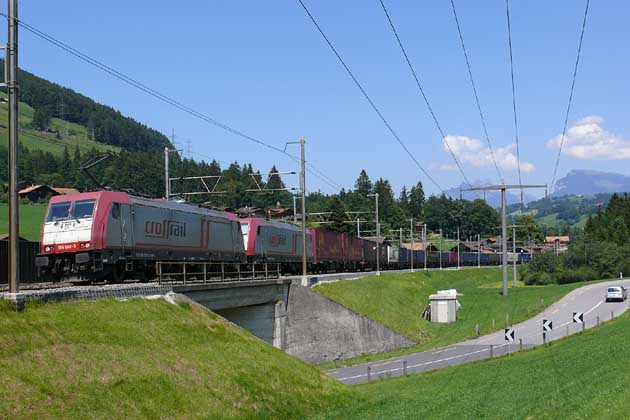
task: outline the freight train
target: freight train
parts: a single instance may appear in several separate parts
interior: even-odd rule
[[[432,267],[440,266],[440,257],[443,267],[457,265],[457,252],[436,252],[412,251],[385,243],[378,248],[375,241],[317,228],[307,230],[306,250],[303,248],[301,229],[291,224],[255,218],[240,219],[234,214],[171,201],[142,198],[123,192],[105,190],[52,197],[49,203],[41,233],[41,252],[35,261],[42,278],[54,280],[70,277],[75,279],[120,282],[127,278],[150,280],[155,278],[156,262],[217,262],[248,265],[270,263],[278,265],[283,273],[296,273],[300,270],[303,253],[306,252],[308,268],[313,273],[336,271],[357,271],[375,269],[378,251],[381,269],[396,269],[410,267],[412,257],[415,267]],[[501,263],[499,254],[481,254],[461,252],[460,265],[490,265]],[[530,259],[529,254],[518,254],[519,263]]]

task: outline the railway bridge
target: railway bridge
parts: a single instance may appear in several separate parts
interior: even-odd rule
[[[172,291],[185,296],[247,330],[259,338],[280,349],[285,349],[286,343],[286,314],[291,280],[286,278],[272,279],[193,284],[180,284],[172,286]]]

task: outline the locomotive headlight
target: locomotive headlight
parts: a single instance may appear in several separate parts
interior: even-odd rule
[[[54,249],[54,247],[49,245],[50,246],[45,246],[44,248],[45,252],[52,252]]]
[[[82,242],[84,243],[80,243],[80,248],[85,249],[90,248],[90,243],[88,242]]]

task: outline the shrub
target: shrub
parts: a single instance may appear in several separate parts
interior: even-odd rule
[[[564,284],[580,282],[594,280],[598,278],[599,276],[597,272],[591,268],[587,267],[581,267],[577,268],[563,268],[557,272],[554,276],[555,282],[559,284]]]

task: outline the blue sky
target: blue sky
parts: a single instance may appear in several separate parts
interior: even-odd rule
[[[387,177],[396,189],[422,180],[428,192],[437,192],[387,131],[331,53],[296,0],[261,1],[188,1],[173,7],[177,3],[145,0],[96,2],[20,0],[20,19],[158,90],[222,122],[281,148],[287,140],[307,139],[307,159],[341,186],[350,187],[363,167],[372,178]],[[557,150],[552,139],[561,134],[584,7],[584,0],[531,1],[511,0],[511,15],[523,181],[529,183],[550,183]],[[424,105],[392,35],[378,0],[360,1],[304,0],[336,47],[410,150],[445,190],[462,182]],[[629,173],[630,141],[628,50],[630,4],[621,0],[591,3],[569,126],[571,130],[561,162],[559,176],[576,167]],[[443,128],[451,140],[470,180],[499,181],[488,154],[448,0],[386,1],[389,10]],[[23,68],[89,96],[169,135],[174,128],[183,148],[189,139],[193,151],[223,162],[249,162],[265,172],[275,163],[283,172],[297,169],[290,159],[203,122],[127,86],[23,30],[20,34],[20,63]],[[513,162],[514,141],[504,0],[455,1],[493,145],[498,150],[506,181],[518,181]],[[333,193],[333,189],[317,178],[308,177],[308,189]],[[288,178],[286,183],[297,186],[299,180]]]

